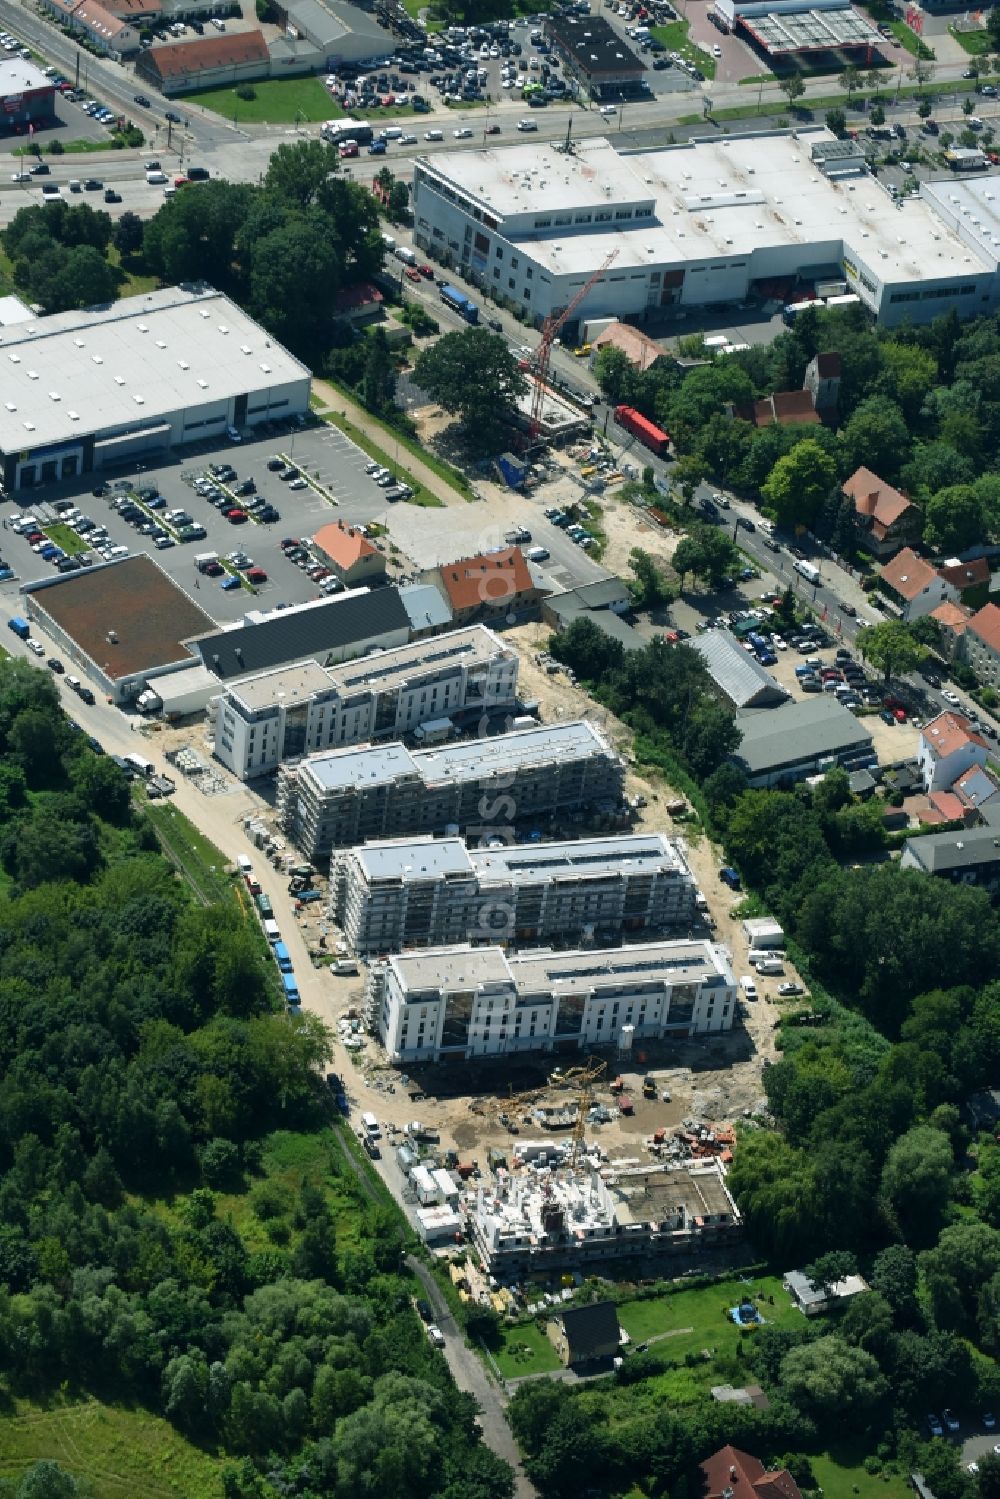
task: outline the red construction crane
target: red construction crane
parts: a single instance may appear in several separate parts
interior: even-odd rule
[[[532,398],[529,431],[531,440],[536,441],[539,432],[552,346],[560,330],[615,260],[619,252],[616,248],[610,252],[601,265],[591,276],[563,310],[551,312],[544,322],[541,339],[534,355],[532,375],[535,382]]]

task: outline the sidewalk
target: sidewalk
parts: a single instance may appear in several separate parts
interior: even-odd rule
[[[398,440],[395,433],[374,418],[357,403],[324,380],[313,378],[312,389],[325,403],[325,408],[346,418],[383,453],[389,452]],[[407,469],[412,476],[445,506],[464,505],[471,502],[448,482],[420,460],[407,447],[399,447],[399,465]]]

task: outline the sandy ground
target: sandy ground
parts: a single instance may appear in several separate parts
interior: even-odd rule
[[[706,1040],[644,1043],[627,1066],[608,1056],[606,1074],[588,1096],[609,1105],[614,1101],[607,1083],[620,1073],[636,1112],[587,1131],[613,1157],[643,1157],[654,1130],[672,1130],[687,1119],[721,1126],[763,1106],[763,1063],[774,1058],[774,1026],[779,1012],[773,998],[777,983],[797,977],[788,963],[781,978],[757,981],[761,999],[745,1006],[731,1034]],[[471,1066],[465,1063],[416,1068],[411,1078],[387,1067],[378,1043],[367,1037],[346,1071],[347,1093],[357,1110],[372,1110],[393,1138],[413,1119],[441,1131],[441,1150],[455,1149],[462,1159],[474,1159],[484,1166],[489,1147],[510,1148],[512,1136],[497,1116],[502,1108],[512,1116],[522,1136],[547,1134],[537,1123],[526,1124],[527,1107],[516,1103],[517,1094],[545,1088],[552,1057],[525,1058]],[[696,827],[671,818],[665,807],[675,796],[663,781],[639,775],[633,768],[627,778],[628,795],[645,797],[647,804],[638,815],[637,828],[660,831],[681,839],[697,881],[709,901],[711,924],[701,933],[721,942],[731,952],[735,976],[750,972],[742,926],[730,913],[740,900],[718,881],[719,853]],[[598,723],[627,757],[630,732],[561,673],[550,677],[534,660],[551,633],[541,624],[526,624],[504,635],[520,652],[522,689],[527,696],[537,696],[546,721],[585,715]],[[338,1019],[359,1007],[362,980],[342,988]],[[660,1096],[654,1101],[641,1098],[641,1079],[648,1071],[657,1078]],[[337,938],[325,917],[309,921],[317,938],[322,925],[329,944]],[[551,1102],[567,1101],[564,1092],[553,1091]],[[411,1100],[410,1086],[426,1096]]]

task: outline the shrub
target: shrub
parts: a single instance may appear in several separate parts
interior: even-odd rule
[[[251,84],[245,83],[238,86],[235,91],[237,98],[247,102],[255,100],[257,96],[255,88]]]

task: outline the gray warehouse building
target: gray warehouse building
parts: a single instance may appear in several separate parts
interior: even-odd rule
[[[335,854],[331,866],[331,911],[351,951],[359,955],[384,954],[414,947],[469,942],[530,942],[601,937],[610,940],[629,934],[689,926],[695,914],[695,882],[680,847],[658,832],[469,850],[460,837],[381,840]]]
[[[790,695],[752,654],[745,650],[728,630],[717,628],[691,640],[691,644],[702,657],[711,677],[720,690],[737,709],[773,707],[787,701]]]
[[[242,428],[308,411],[310,371],[228,299],[204,284],[186,284],[119,301],[110,305],[41,317],[4,330],[4,399],[0,409],[0,457],[3,485],[8,493],[110,467],[186,443],[225,437],[227,427]]]
[[[412,753],[399,743],[326,752],[279,768],[276,806],[282,830],[313,863],[336,847],[359,844],[366,839],[425,832],[467,831],[477,835],[500,832],[514,824],[547,824],[555,813],[594,807],[618,809],[623,795],[624,763],[590,722],[579,720]]]
[[[766,787],[798,781],[838,764],[854,769],[874,763],[876,759],[870,731],[846,708],[831,696],[821,695],[808,699],[790,702],[776,708],[745,711],[737,713],[737,726],[744,737],[733,758],[746,774],[751,787]]]

